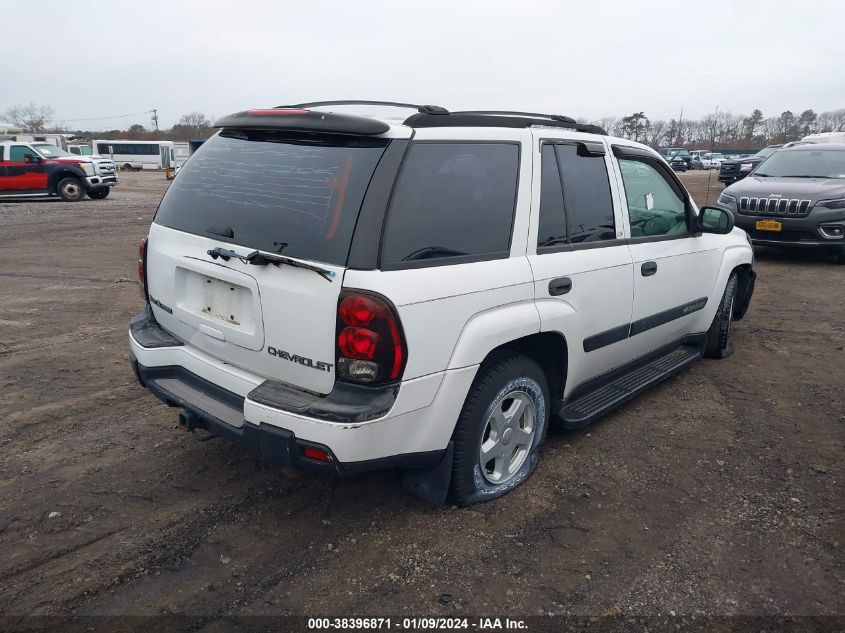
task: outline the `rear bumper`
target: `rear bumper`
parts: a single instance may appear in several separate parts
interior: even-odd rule
[[[138,316],[130,328],[130,362],[140,383],[165,403],[185,411],[189,426],[204,428],[276,464],[329,471],[341,475],[388,467],[425,468],[438,464],[447,448],[459,413],[478,366],[451,370],[403,382],[387,408],[376,396],[371,402],[334,400],[329,407],[322,406],[330,396],[318,397],[284,385],[282,391],[266,389],[267,380],[208,356],[193,346],[175,339],[153,322]],[[326,463],[304,458],[304,449],[310,446],[324,450],[332,459]],[[362,407],[378,416],[362,421]],[[290,391],[296,391],[298,400],[292,403]],[[274,398],[287,399],[273,407]],[[300,410],[288,410],[294,405],[301,405]],[[275,387],[282,384],[270,381]]]
[[[180,367],[147,368],[141,365],[130,355],[131,366],[140,384],[169,406],[182,409],[188,430],[201,428],[238,445],[249,453],[281,467],[290,466],[304,470],[330,473],[343,476],[366,471],[392,467],[413,468],[430,468],[439,463],[445,454],[445,450],[409,453],[353,462],[342,462],[330,446],[299,438],[291,431],[271,424],[242,421],[239,427],[221,418],[239,404],[242,410],[244,399],[213,384]],[[305,448],[318,448],[329,457],[327,462],[305,456]]]

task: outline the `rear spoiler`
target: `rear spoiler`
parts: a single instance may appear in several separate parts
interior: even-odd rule
[[[218,128],[239,129],[237,128],[342,134],[371,136],[383,134],[391,128],[383,121],[361,116],[309,110],[305,108],[293,107],[280,107],[268,109],[252,109],[225,116],[214,122],[213,126]]]

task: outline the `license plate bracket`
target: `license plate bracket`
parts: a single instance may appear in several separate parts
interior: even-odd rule
[[[769,231],[780,232],[783,226],[781,222],[774,220],[757,220],[755,226],[757,230],[765,231]]]
[[[204,305],[202,309],[205,313],[234,325],[241,325],[240,309],[242,304],[240,294],[247,290],[235,284],[212,277],[205,277]]]

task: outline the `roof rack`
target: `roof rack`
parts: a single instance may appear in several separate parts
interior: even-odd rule
[[[517,111],[478,110],[476,111],[455,111],[450,114],[494,115],[513,115],[525,117],[538,118],[546,118],[558,121],[570,123],[576,123],[576,120],[571,117],[563,115],[538,113]]]
[[[329,101],[321,101],[302,103],[289,106],[276,106],[279,108],[307,108],[337,105],[365,105],[382,106],[415,109],[420,113],[436,115],[442,115],[449,114],[448,110],[442,107],[434,105],[423,105],[398,102],[370,100],[331,100]]]
[[[328,114],[322,113],[318,119],[312,120],[317,113],[309,113],[307,109],[327,106],[356,105],[390,107],[413,109],[418,112],[403,120],[403,124],[415,128],[448,127],[493,127],[526,128],[534,126],[557,127],[592,134],[607,135],[606,131],[597,125],[578,123],[575,119],[563,115],[501,110],[472,110],[451,112],[442,106],[413,104],[400,102],[369,100],[331,100],[310,102],[276,107],[270,110],[252,110],[225,117],[218,122],[233,127],[274,127],[305,130],[371,135],[383,133],[389,129],[386,123],[356,115],[334,113]],[[269,124],[272,119],[277,119],[273,124]],[[279,114],[278,118],[268,115]]]
[[[581,132],[602,135],[608,135],[604,129],[595,125],[577,123],[573,118],[560,115],[556,115],[503,111],[463,111],[449,113],[448,116],[420,113],[412,115],[404,121],[405,125],[416,128],[447,127],[493,127],[526,128],[536,126],[563,128]]]

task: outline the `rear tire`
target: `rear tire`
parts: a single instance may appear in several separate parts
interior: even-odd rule
[[[66,177],[59,181],[55,192],[60,196],[62,200],[70,202],[76,202],[85,198],[85,190],[80,180],[75,177]]]
[[[107,198],[110,192],[110,187],[103,187],[105,188],[92,189],[88,190],[87,193],[88,197],[95,200],[101,200]]]
[[[707,340],[704,355],[709,358],[722,359],[732,354],[734,350],[733,343],[731,339],[731,328],[734,307],[738,286],[738,278],[736,273],[732,273],[726,285],[725,291],[713,321],[707,333]]]
[[[454,432],[454,455],[450,490],[453,501],[461,506],[492,500],[506,494],[529,478],[536,467],[548,427],[550,398],[546,378],[543,371],[535,361],[523,355],[499,351],[483,364],[469,392]]]

